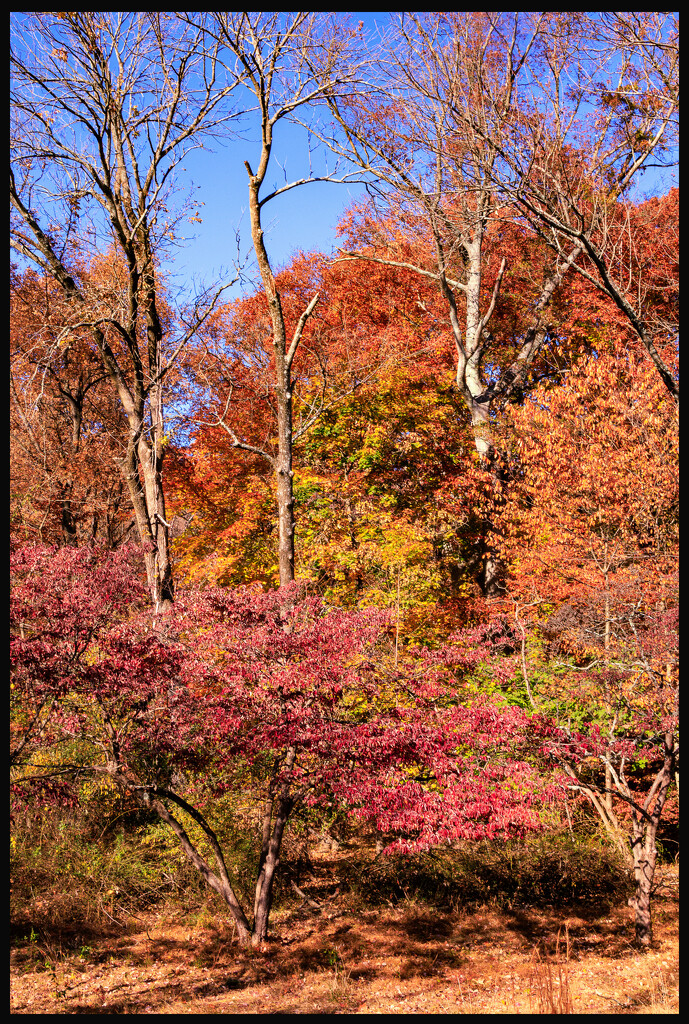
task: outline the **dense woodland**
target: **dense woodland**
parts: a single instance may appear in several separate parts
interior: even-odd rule
[[[467,851],[475,844],[567,835],[575,847],[598,834],[631,878],[638,943],[652,945],[651,897],[657,859],[676,856],[678,801],[678,188],[652,188],[653,173],[677,158],[678,48],[677,20],[662,14],[460,13],[401,15],[374,44],[338,15],[62,13],[13,17],[10,332],[11,519],[11,762],[13,870],[20,880],[52,832],[60,849],[70,828],[96,864],[119,842],[143,872],[148,850],[167,870],[183,861],[218,895],[243,945],[265,942],[289,836],[348,835],[390,857]],[[248,213],[252,248],[236,264],[243,297],[227,301],[228,280],[183,293],[168,273],[170,249],[204,210],[177,172],[187,151],[213,143],[211,160],[245,163]],[[281,179],[280,120],[296,120],[339,164],[326,178],[367,180],[367,194],[339,222],[334,253],[302,252],[297,237],[287,265],[274,266],[266,227],[272,199],[306,182]]]

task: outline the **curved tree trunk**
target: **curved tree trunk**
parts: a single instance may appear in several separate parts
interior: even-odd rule
[[[275,876],[280,860],[280,852],[285,828],[297,801],[291,794],[289,778],[283,778],[277,798],[272,783],[264,806],[263,841],[255,888],[253,925],[249,920],[232,885],[218,838],[202,813],[173,791],[153,784],[142,783],[121,765],[117,737],[112,733],[110,759],[106,770],[116,784],[133,795],[142,807],[154,810],[175,834],[186,856],[206,882],[225,902],[235,924],[240,945],[261,946],[267,939]],[[166,801],[177,806],[194,820],[204,832],[215,861],[215,871],[198,850],[182,824],[166,805]],[[276,758],[273,769],[273,782],[281,768],[288,776],[296,757],[296,749],[289,746],[283,758]]]

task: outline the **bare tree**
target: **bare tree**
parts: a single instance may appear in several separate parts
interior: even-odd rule
[[[536,361],[554,334],[550,308],[566,275],[585,265],[591,231],[570,231],[523,216],[546,136],[559,142],[551,148],[564,168],[581,166],[591,151],[599,158],[601,179],[620,149],[611,150],[611,125],[588,121],[582,109],[594,94],[595,73],[613,59],[610,47],[596,55],[591,48],[591,25],[575,16],[539,13],[401,14],[396,35],[385,41],[385,58],[378,66],[377,86],[364,100],[329,97],[331,111],[346,133],[348,156],[379,179],[373,203],[382,224],[424,223],[426,235],[413,257],[402,255],[398,231],[381,232],[380,253],[343,251],[343,259],[370,259],[405,268],[438,282],[457,353],[456,384],[470,417],[478,454],[497,484],[503,484],[491,419],[500,406],[523,390]],[[489,270],[486,242],[506,222],[529,225],[553,253],[534,285],[534,297],[520,327],[508,338],[493,335],[493,323],[505,273],[510,274],[506,256]],[[480,583],[486,597],[501,593],[499,560],[486,535]],[[644,160],[634,159],[620,172],[626,186],[640,169]],[[578,199],[590,192],[590,179],[581,172],[577,179]],[[576,57],[587,46],[588,63]],[[541,86],[550,77],[552,88]]]
[[[197,296],[175,336],[165,312],[159,269],[166,245],[175,241],[180,205],[173,172],[188,151],[222,129],[233,113],[224,102],[242,80],[242,72],[219,83],[217,51],[202,32],[170,13],[42,12],[12,16],[11,87],[13,126],[10,190],[13,247],[20,257],[57,282],[65,298],[66,317],[54,348],[68,343],[73,333],[87,330],[128,422],[127,446],[120,462],[144,551],[150,592],[156,611],[170,605],[174,591],[161,478],[164,446],[163,386],[182,348],[216,304],[222,288]],[[100,256],[111,246],[111,275],[89,273],[88,241]]]
[[[497,133],[500,139],[523,101],[531,60],[546,16],[499,15],[498,31],[484,14],[401,15],[397,35],[386,40],[386,60],[379,65],[378,88],[364,101],[330,99],[332,113],[346,131],[348,156],[377,177],[380,184],[373,203],[382,223],[422,222],[427,236],[422,259],[396,259],[394,238],[382,238],[380,257],[353,251],[343,252],[343,259],[367,258],[408,269],[437,282],[445,305],[457,355],[456,384],[471,419],[476,448],[484,466],[497,473],[491,411],[498,401],[506,401],[522,386],[551,329],[546,313],[561,281],[582,250],[580,242],[553,260],[542,277],[528,321],[524,323],[517,344],[493,337],[491,325],[507,264],[504,257],[487,282],[486,239],[495,225],[514,214],[495,192],[493,181],[500,148],[486,139]],[[480,581],[485,596],[496,596],[500,590],[498,561],[486,540]],[[499,352],[512,349],[513,357],[501,367]]]
[[[321,173],[310,170],[307,176],[289,180],[285,168],[283,184],[270,184],[270,176],[281,153],[275,144],[275,132],[281,121],[303,124],[315,137],[318,105],[325,107],[325,97],[342,96],[355,89],[367,60],[357,53],[357,33],[339,27],[331,15],[299,13],[218,13],[199,22],[214,46],[223,46],[252,96],[259,139],[256,160],[243,162],[248,176],[249,210],[252,241],[271,324],[274,359],[274,397],[277,420],[277,453],[246,443],[229,426],[223,414],[217,421],[230,435],[235,448],[263,456],[276,474],[279,542],[278,555],[281,586],[294,579],[293,413],[292,367],[306,324],[316,308],[320,296],[315,293],[303,309],[296,323],[288,328],[265,237],[264,214],[267,204],[290,190],[314,181],[346,182],[360,177],[361,171],[340,172],[339,168]],[[307,424],[313,423],[313,416],[307,416]]]
[[[667,389],[678,403],[680,385],[656,344],[676,345],[679,328],[676,316],[658,325],[635,263],[635,246],[629,223],[635,206],[629,197],[631,185],[649,168],[671,168],[677,161],[679,90],[679,32],[676,12],[605,12],[584,18],[583,34],[571,39],[561,32],[562,19],[556,18],[543,35],[543,72],[535,85],[542,108],[551,109],[553,117],[523,117],[500,145],[500,159],[495,177],[496,190],[523,211],[531,225],[561,256],[579,244],[583,255],[572,268],[613,300],[653,361]]]

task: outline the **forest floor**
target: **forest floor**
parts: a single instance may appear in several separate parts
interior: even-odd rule
[[[633,913],[627,906],[575,905],[564,908],[484,909],[443,913],[417,902],[359,911],[336,891],[324,899],[315,878],[303,889],[313,902],[273,913],[271,940],[263,950],[241,950],[233,939],[233,927],[204,916],[194,922],[159,913],[124,924],[70,934],[65,928],[35,932],[28,920],[15,922],[11,964],[11,1012],[24,1014],[125,1013],[279,1013],[283,1014],[374,1013],[678,1013],[678,886],[676,869],[665,869],[654,903],[654,948],[643,954],[633,947]],[[320,862],[316,873],[331,880],[337,864]]]

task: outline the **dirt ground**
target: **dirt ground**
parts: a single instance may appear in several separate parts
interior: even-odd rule
[[[601,1013],[678,1013],[678,896],[676,875],[669,875],[655,901],[654,948],[643,954],[633,947],[633,913],[627,906],[612,909],[590,906],[441,913],[415,903],[357,913],[331,899],[319,911],[308,905],[274,914],[271,940],[263,950],[240,950],[228,924],[189,924],[162,917],[131,921],[127,927],[80,934],[77,945],[63,934],[50,938],[20,931],[11,955],[11,1012],[23,1014],[126,1013],[327,1013],[466,1013],[491,1014],[545,1012]]]

